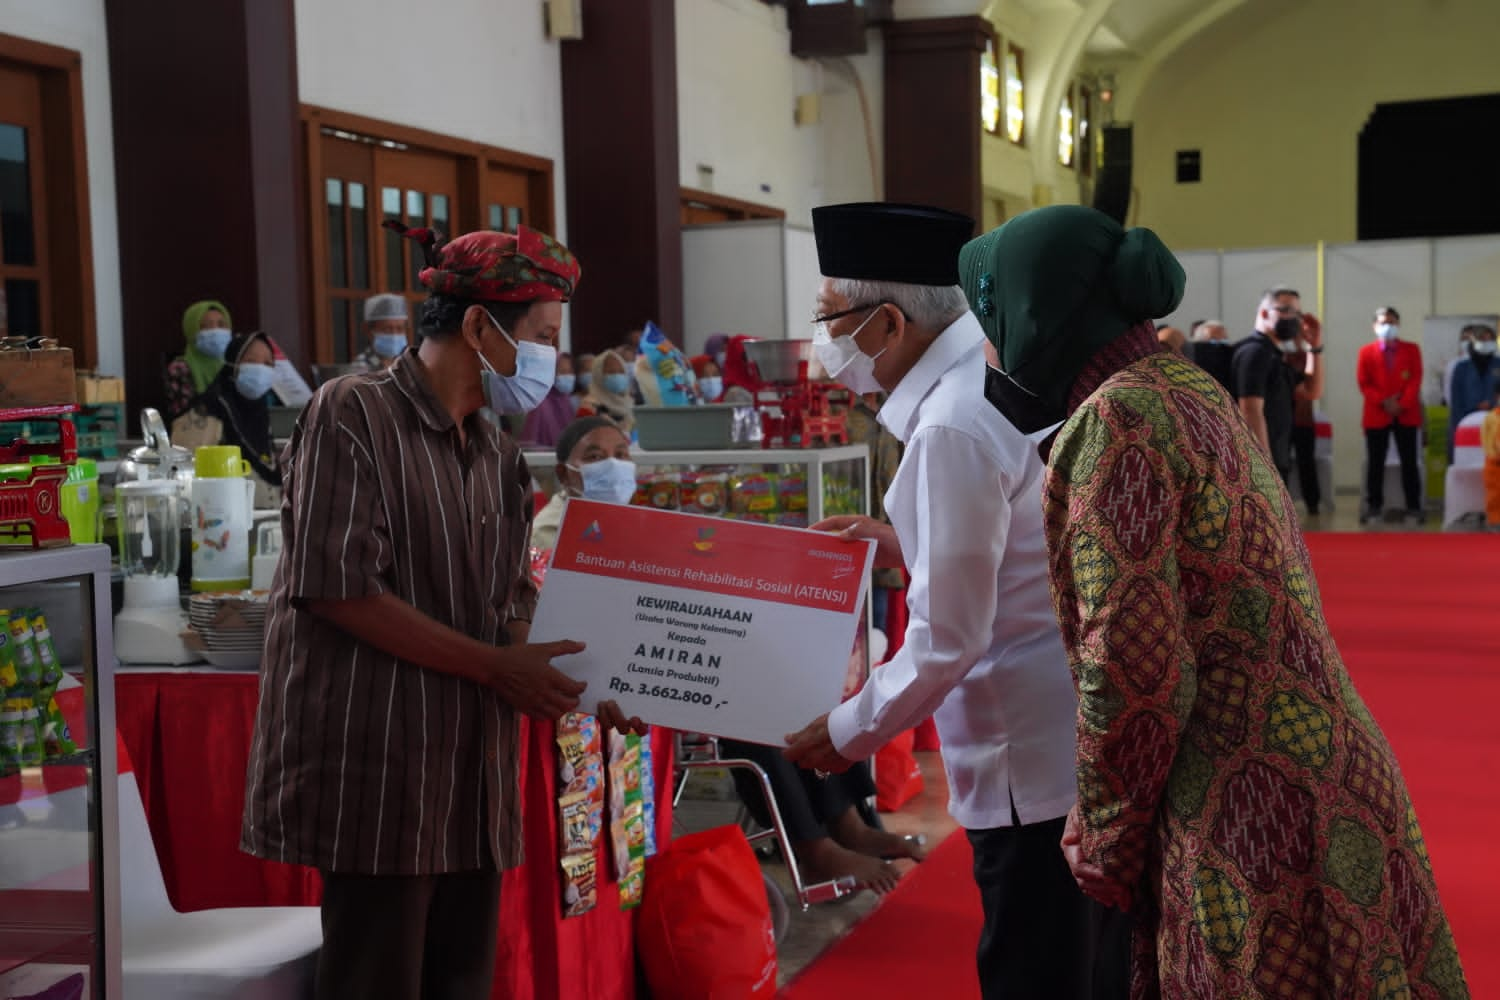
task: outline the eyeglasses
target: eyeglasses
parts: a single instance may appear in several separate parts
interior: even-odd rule
[[[811,323],[814,329],[816,339],[830,339],[828,327],[832,322],[844,317],[868,310],[874,310],[886,305],[897,305],[891,300],[877,300],[879,301],[853,306],[836,312],[820,315],[815,314],[811,319]],[[910,323],[910,318],[898,305],[898,310]]]

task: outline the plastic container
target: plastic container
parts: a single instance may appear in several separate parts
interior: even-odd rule
[[[97,461],[80,457],[69,469],[65,482],[59,487],[60,509],[69,526],[70,537],[75,544],[91,544],[100,540],[100,496]],[[58,465],[58,459],[48,456],[31,456],[30,465]]]
[[[248,478],[250,467],[243,459],[239,448],[232,446],[204,446],[195,451],[196,475],[191,489],[192,516],[192,568],[191,589],[196,592],[247,590],[251,582],[250,536],[252,525],[254,482]]]
[[[686,450],[713,450],[754,447],[759,443],[759,419],[754,407],[738,404],[709,404],[705,405],[670,407],[638,406],[634,408],[635,427],[640,447],[650,451]]]

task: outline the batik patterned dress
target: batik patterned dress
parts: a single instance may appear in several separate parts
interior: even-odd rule
[[[1351,683],[1321,613],[1320,599],[1296,516],[1276,470],[1252,439],[1225,391],[1199,368],[1169,353],[1149,353],[1111,374],[1079,407],[1053,444],[1047,480],[1047,526],[1056,604],[1079,695],[1078,774],[1084,857],[1134,889],[1137,917],[1132,998],[1465,998],[1469,995],[1411,802],[1391,749]]]

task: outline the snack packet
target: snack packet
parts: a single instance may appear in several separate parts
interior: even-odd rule
[[[778,477],[775,473],[748,473],[734,479],[731,483],[731,509],[735,514],[743,516],[748,514],[763,515],[773,515],[778,509],[777,487]]]
[[[640,784],[642,803],[645,815],[645,856],[649,858],[657,854],[655,819],[654,757],[649,726],[646,733],[640,737]]]
[[[18,680],[16,687],[21,689],[22,696],[32,696],[40,685],[42,674],[41,663],[28,619],[24,613],[13,611],[10,615],[8,629]]]
[[[565,855],[560,862],[563,873],[562,908],[564,917],[576,917],[593,909],[597,901],[597,862],[594,852]]]
[[[589,796],[581,793],[564,797],[559,800],[559,828],[562,854],[567,854],[593,850],[594,843],[590,828],[589,812],[590,808]]]
[[[23,766],[37,766],[43,763],[45,758],[41,731],[40,714],[36,708],[32,707],[21,712],[20,729],[20,757]]]
[[[680,501],[680,474],[672,472],[661,472],[652,476],[647,486],[647,505],[660,510],[678,510]]]
[[[41,714],[41,738],[45,757],[49,759],[78,752],[78,744],[72,738],[70,728],[54,697],[49,699],[46,707]]]
[[[22,764],[20,721],[22,714],[18,711],[0,711],[0,776],[18,771]]]
[[[33,640],[40,664],[40,679],[36,699],[37,705],[45,705],[52,697],[63,675],[49,627],[45,617],[39,609],[33,609],[30,613],[29,622],[33,636]]]
[[[638,907],[643,900],[645,867],[644,857],[632,855],[625,874],[620,880],[619,888],[621,910],[628,910]]]
[[[9,620],[10,612],[0,609],[0,700],[7,699],[19,684],[19,675],[9,631]]]

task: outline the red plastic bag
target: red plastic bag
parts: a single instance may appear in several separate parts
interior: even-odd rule
[[[741,828],[727,825],[673,839],[668,848],[647,862],[645,896],[639,912],[636,935],[641,962],[654,1000],[739,1000],[774,997],[777,986],[777,963],[773,923],[759,864]]]
[[[874,768],[875,774],[877,811],[894,812],[923,790],[924,780],[913,752],[915,730],[907,730],[897,736],[876,752]]]

